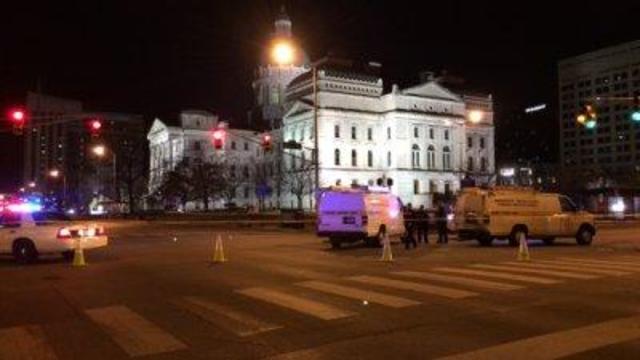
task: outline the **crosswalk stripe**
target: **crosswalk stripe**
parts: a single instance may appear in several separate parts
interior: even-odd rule
[[[502,272],[494,272],[468,269],[444,267],[435,268],[436,271],[460,274],[467,275],[474,275],[484,277],[503,279],[509,280],[513,280],[532,283],[549,285],[550,284],[556,284],[563,281],[541,277],[537,277],[525,275],[510,274]]]
[[[585,263],[610,267],[615,269],[632,271],[636,272],[640,271],[640,264],[632,264],[628,263],[611,261],[595,260],[575,258],[560,258],[560,260],[579,263]]]
[[[596,270],[596,272],[585,271],[582,268],[568,265],[567,266],[561,265],[545,264],[541,264],[537,262],[522,263],[522,262],[509,261],[511,262],[505,262],[500,264],[515,266],[532,270],[551,271],[557,272],[559,274],[565,274],[566,277],[569,273],[571,276],[580,275],[587,276],[591,279],[600,278],[605,275],[609,275],[605,269],[605,273],[601,273]]]
[[[53,350],[47,341],[43,329],[39,326],[23,326],[0,329],[0,359],[7,360],[56,360],[57,358]]]
[[[471,266],[473,267],[482,269],[495,270],[501,270],[511,272],[530,274],[544,275],[548,276],[566,278],[585,280],[600,278],[596,275],[583,274],[558,271],[542,269],[535,269],[519,267],[517,263],[513,262],[508,265],[494,265],[476,264]]]
[[[296,285],[331,294],[345,297],[362,301],[365,301],[395,308],[399,308],[418,305],[420,304],[420,302],[400,297],[373,291],[365,290],[318,281],[309,281],[305,282],[296,284]]]
[[[331,320],[349,317],[357,314],[355,313],[343,310],[336,307],[300,297],[267,288],[254,287],[235,291],[241,294],[276,305],[284,307],[289,309],[325,320]]]
[[[524,339],[456,355],[445,357],[439,360],[475,360],[480,359],[503,360],[515,359],[544,360],[557,359],[599,348],[634,340],[640,338],[640,316],[613,320],[601,323]]]
[[[612,276],[618,276],[629,275],[633,272],[609,269],[598,266],[568,262],[564,261],[550,260],[537,260],[536,264],[547,267],[552,268],[550,267],[562,268],[570,270],[577,270],[588,273],[592,273],[605,275]]]
[[[170,352],[185,349],[186,345],[154,324],[125,306],[117,305],[113,306],[84,310],[88,317],[102,328],[128,355],[133,357]]]
[[[347,278],[350,280],[371,285],[376,285],[393,288],[404,290],[408,290],[416,292],[456,299],[465,298],[478,295],[477,293],[469,291],[444,287],[440,286],[391,279],[373,276],[355,276]]]
[[[462,285],[466,285],[480,288],[505,291],[522,289],[526,287],[523,286],[486,280],[482,280],[456,276],[413,271],[398,271],[391,274],[402,276],[428,280],[445,282]]]
[[[256,318],[249,314],[238,311],[227,306],[215,303],[199,297],[185,297],[174,301],[177,306],[190,312],[204,320],[242,337],[249,336],[281,328],[282,326],[271,324]]]

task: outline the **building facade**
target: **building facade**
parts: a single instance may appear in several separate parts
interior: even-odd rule
[[[637,166],[640,160],[640,124],[630,118],[635,106],[630,98],[640,96],[640,40],[606,48],[560,61],[558,65],[559,77],[558,89],[559,93],[560,161],[562,172],[567,176],[572,174],[586,180],[610,177],[621,179],[630,176],[629,172],[640,170]],[[582,112],[585,105],[593,105],[596,115],[596,126],[589,129],[576,121],[577,116]]]
[[[224,163],[226,168],[230,171],[234,180],[237,184],[234,196],[224,199],[219,196],[212,197],[210,205],[214,208],[222,208],[231,204],[241,207],[257,205],[260,196],[258,191],[261,184],[264,156],[264,151],[260,143],[260,137],[256,132],[248,130],[231,129],[215,115],[204,111],[190,110],[181,113],[176,121],[155,120],[148,134],[150,162],[148,191],[151,195],[159,189],[167,174],[178,166],[182,162],[189,166],[199,161],[211,163]],[[212,140],[212,130],[223,127],[226,133],[223,148],[219,150],[215,149]],[[183,210],[200,210],[205,208],[201,202],[189,200]],[[269,202],[264,205],[269,208],[273,203]]]
[[[295,169],[295,162],[313,158],[314,138],[314,111],[318,124],[318,167],[320,187],[336,185],[375,185],[380,178],[383,184],[390,184],[391,191],[400,196],[405,203],[431,206],[436,193],[453,193],[459,189],[461,180],[466,176],[478,176],[479,181],[488,181],[495,168],[494,153],[492,97],[462,97],[451,92],[434,81],[403,89],[395,85],[389,93],[383,94],[383,80],[378,76],[328,68],[317,69],[317,94],[313,95],[313,77],[306,73],[292,81],[287,92],[288,106],[283,121],[282,137],[285,142],[292,140],[302,144],[302,150],[285,150],[286,169]],[[313,191],[305,195],[304,207],[313,207]],[[479,116],[470,124],[468,119],[471,111],[478,111]],[[317,96],[317,108],[312,102]]]

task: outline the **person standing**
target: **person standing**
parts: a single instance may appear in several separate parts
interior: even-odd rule
[[[414,237],[415,225],[415,214],[412,208],[412,204],[408,203],[404,210],[403,214],[406,233],[404,239],[405,245],[405,249],[409,249],[412,244],[415,249],[418,246]]]
[[[438,234],[438,243],[443,244],[448,244],[447,214],[446,207],[443,201],[439,201],[436,213],[436,222]]]
[[[423,242],[428,245],[429,218],[429,215],[427,210],[425,208],[422,204],[416,214],[417,221],[416,225],[417,235],[417,243]]]

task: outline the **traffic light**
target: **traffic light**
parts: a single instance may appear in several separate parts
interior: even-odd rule
[[[271,151],[272,147],[272,137],[270,134],[266,133],[262,135],[262,139],[261,143],[263,148],[265,152]]]
[[[21,108],[14,108],[9,110],[8,114],[8,118],[12,125],[13,130],[14,134],[18,135],[22,134],[23,129],[25,124],[27,120],[27,115],[25,110]]]
[[[589,129],[595,128],[597,124],[597,114],[596,110],[594,106],[589,104],[581,105],[581,112],[577,115],[576,120],[579,123]]]
[[[212,135],[214,148],[215,150],[219,150],[223,149],[225,140],[226,134],[225,130],[222,128],[218,128],[214,130]]]
[[[87,127],[91,137],[96,138],[100,136],[103,125],[102,126],[102,121],[99,119],[89,119],[87,122]]]

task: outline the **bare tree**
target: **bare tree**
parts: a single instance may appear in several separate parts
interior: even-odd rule
[[[295,196],[297,200],[297,205],[298,209],[302,209],[304,196],[313,193],[313,181],[315,166],[311,161],[307,161],[303,159],[298,166],[291,166],[288,170],[283,173],[283,182],[289,192]]]
[[[221,170],[220,177],[220,193],[221,197],[225,200],[225,204],[228,205],[232,203],[236,196],[237,191],[241,184],[241,182],[237,174],[237,169],[235,165],[227,162],[223,166]]]
[[[117,179],[116,199],[121,199],[123,191],[131,214],[136,213],[139,203],[146,191],[147,175],[145,143],[141,141],[136,142],[132,141],[128,141],[118,149],[120,150],[117,154],[118,163],[117,172]]]
[[[183,160],[172,170],[168,172],[163,176],[162,183],[153,195],[156,198],[160,199],[166,207],[167,204],[174,204],[176,200],[184,207],[190,199],[191,190],[189,184],[189,170],[187,165]]]
[[[221,175],[225,167],[220,163],[214,163],[198,160],[196,160],[190,167],[190,175],[188,179],[189,184],[194,196],[194,199],[199,200],[203,203],[205,211],[209,211],[209,204],[211,200],[222,194],[223,184],[224,179]]]

